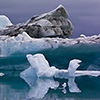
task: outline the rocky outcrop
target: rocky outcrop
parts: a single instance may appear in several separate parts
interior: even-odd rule
[[[2,31],[0,31],[0,34],[3,35],[18,36],[16,35],[23,33],[21,32],[26,32],[32,37],[38,38],[43,37],[57,37],[57,36],[61,37],[59,36],[64,37],[68,37],[72,35],[73,33],[73,26],[69,19],[68,18],[68,14],[65,8],[61,5],[59,5],[56,9],[48,13],[43,14],[39,16],[35,16],[30,19],[26,22],[24,23],[20,23],[16,25],[7,26],[6,29],[5,29]]]

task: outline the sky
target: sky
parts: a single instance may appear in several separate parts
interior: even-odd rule
[[[100,32],[100,0],[0,0],[0,15],[5,15],[9,17],[13,24],[15,24],[27,21],[29,19],[33,16],[35,15],[39,15],[43,13],[48,12],[54,9],[60,4],[61,4],[65,7],[68,12],[70,17],[69,18],[73,24],[74,26],[74,33],[73,37],[77,37],[81,34],[90,35],[99,34]]]

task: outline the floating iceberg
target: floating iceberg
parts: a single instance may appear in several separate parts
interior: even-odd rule
[[[68,75],[70,78],[70,76],[74,77],[75,75],[74,74],[76,70],[79,66],[78,62],[79,64],[81,61],[80,60],[76,60],[76,59],[70,61],[69,67],[68,70],[60,70],[53,66],[50,67],[49,63],[48,62],[42,54],[37,54],[33,56],[34,55],[29,54],[28,56],[27,54],[27,58],[31,66],[27,69],[21,73],[21,77],[23,77],[23,75],[26,75],[29,70],[30,69],[34,69],[36,71],[37,77],[57,77],[63,73],[67,73],[65,74]]]
[[[23,78],[23,76],[27,75],[27,74],[31,73],[31,76],[34,69],[36,75],[38,76],[36,77],[51,77],[62,78],[66,78],[78,76],[89,75],[94,76],[98,76],[100,75],[100,71],[76,71],[76,69],[80,66],[79,63],[81,63],[81,60],[79,60],[75,59],[70,61],[68,70],[60,70],[53,66],[50,67],[49,63],[48,62],[45,58],[44,55],[40,54],[37,54],[33,55],[29,54],[28,56],[27,54],[27,58],[31,66],[27,69],[25,71],[21,72],[20,76]],[[33,74],[34,76],[34,73]]]
[[[26,32],[22,32],[24,33],[18,35],[17,37],[13,36],[14,37],[4,36],[0,36],[0,56],[9,56],[13,54],[18,53],[18,52],[26,54],[29,53],[37,53],[37,52],[49,49],[55,49],[61,47],[65,47],[67,48],[71,46],[76,47],[81,47],[81,44],[84,44],[83,47],[86,45],[87,49],[85,49],[85,50],[89,49],[90,51],[90,52],[94,50],[95,50],[95,51],[100,49],[99,46],[100,46],[99,42],[100,44],[100,35],[96,36],[87,37],[83,38],[85,37],[80,37],[75,39],[71,39],[65,38],[67,39],[59,38],[41,38],[37,39],[35,38],[31,38]],[[94,43],[95,44],[97,44],[97,46],[95,45],[95,49],[93,46],[94,49],[90,49],[92,48],[92,43],[94,47]]]
[[[6,26],[10,26],[13,25],[9,19],[9,18],[4,15],[0,15],[0,30],[2,30],[6,28]]]
[[[67,12],[65,8],[61,5],[59,6],[55,9],[47,13],[43,14],[39,16],[34,16],[26,22],[22,23],[21,23],[7,27],[8,28],[4,30],[1,32],[1,36],[2,35],[17,36],[18,34],[22,34],[23,31],[27,32],[30,36],[35,38],[46,37],[58,37],[56,36],[63,37],[68,37],[73,34],[73,26],[69,19],[67,18],[69,17]]]
[[[68,70],[63,70],[65,69],[60,70],[53,66],[50,67],[49,63],[48,62],[45,58],[43,54],[37,54],[33,55],[29,54],[28,53],[27,58],[30,64],[30,67],[29,68],[24,70],[24,71],[20,73],[20,77],[25,80],[26,83],[30,86],[30,90],[28,94],[28,98],[43,98],[46,93],[48,92],[49,88],[56,89],[61,89],[64,94],[66,94],[67,93],[66,88],[67,87],[69,87],[69,91],[71,92],[75,92],[78,93],[82,91],[78,88],[76,83],[75,82],[75,77],[86,75],[94,76],[96,77],[100,75],[100,71],[77,71],[76,69],[80,66],[79,63],[81,63],[81,60],[75,59],[70,61],[69,64]],[[59,88],[59,83],[56,81],[54,81],[53,77],[58,78],[63,78],[68,79],[68,82],[63,84],[62,83],[62,88]]]

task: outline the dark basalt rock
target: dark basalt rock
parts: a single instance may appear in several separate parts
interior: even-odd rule
[[[30,19],[26,22],[24,23],[20,23],[15,25],[7,26],[6,29],[5,29],[2,31],[0,31],[1,36],[2,35],[17,36],[19,34],[20,34],[25,31],[26,32],[32,37],[36,38],[47,37],[57,37],[55,36],[67,37],[71,36],[73,33],[73,26],[71,22],[70,22],[68,18],[68,14],[65,8],[61,5],[59,6],[54,10],[48,13],[42,14],[44,15],[36,16],[35,16]]]

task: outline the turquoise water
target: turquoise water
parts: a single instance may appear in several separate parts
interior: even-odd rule
[[[68,85],[66,88],[66,92],[65,94],[63,93],[61,87],[62,89],[62,85],[65,81],[67,84],[68,80],[64,79],[55,79],[53,80],[60,83],[60,84],[58,88],[54,90],[55,89],[47,89],[49,90],[45,92],[43,98],[39,99],[37,98],[39,97],[35,98],[34,99],[34,94],[37,90],[39,94],[40,93],[44,90],[42,89],[46,90],[45,89],[44,83],[41,83],[44,85],[37,89],[37,83],[36,85],[37,80],[33,80],[35,81],[33,82],[32,87],[29,87],[18,75],[19,72],[6,72],[6,75],[2,77],[0,77],[0,100],[37,100],[35,99],[40,100],[82,100],[80,99],[85,100],[99,100],[100,98],[100,77],[88,77],[90,76],[79,77],[75,78],[75,83],[76,83],[78,88],[83,92],[79,93],[70,93],[69,90]],[[45,81],[49,79],[42,79],[40,80],[45,80]],[[30,94],[30,99],[29,97]],[[31,94],[30,92],[31,90]]]
[[[96,77],[88,76],[75,77],[73,85],[72,86],[76,84],[77,88],[81,90],[81,92],[79,93],[72,93],[69,91],[68,80],[70,80],[70,78],[68,79],[61,79],[57,78],[51,79],[46,78],[42,79],[38,79],[35,77],[30,77],[30,81],[31,85],[30,87],[23,79],[21,79],[19,75],[21,71],[22,71],[30,66],[26,58],[26,54],[16,53],[17,54],[12,54],[12,55],[8,57],[4,57],[0,58],[0,72],[3,72],[5,75],[1,77],[0,78],[0,100],[43,100],[86,100],[99,100],[100,98],[100,76]],[[51,49],[39,52],[44,54],[46,58],[49,62],[51,66],[54,65],[58,68],[61,69],[67,69],[68,67],[69,61],[73,59],[78,59],[82,60],[82,62],[79,67],[78,70],[100,70],[100,48],[99,44],[91,45],[87,45],[79,44],[81,45],[71,46],[66,48],[62,47],[61,47],[57,49]],[[50,82],[56,83],[57,82],[59,83],[59,87],[52,89],[49,85]],[[62,86],[65,82],[67,86],[66,85],[65,91]],[[34,94],[38,93],[37,94],[37,95]],[[33,54],[35,53],[30,53]]]

